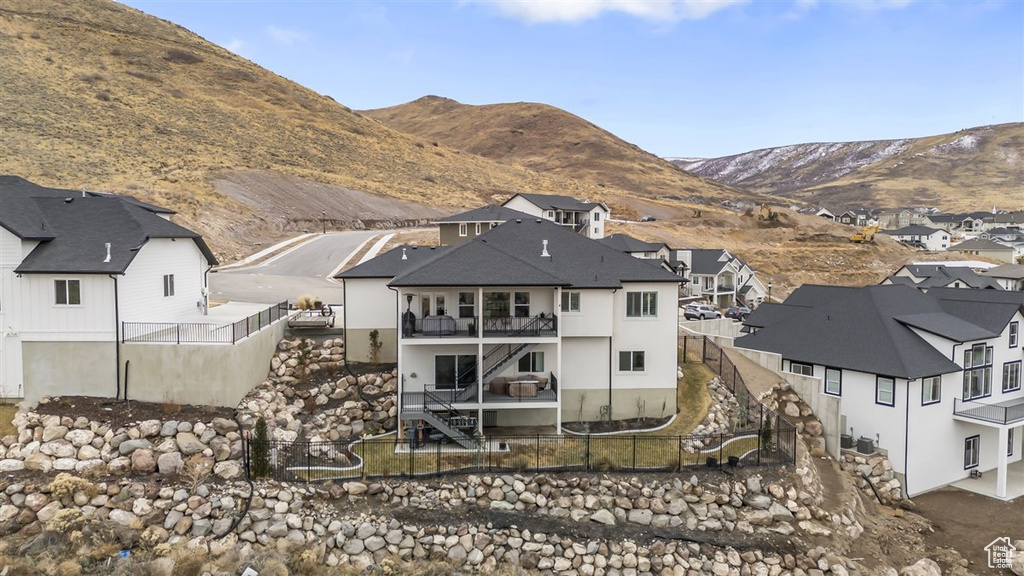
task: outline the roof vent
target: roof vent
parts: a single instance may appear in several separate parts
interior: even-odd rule
[[[402,250],[402,255],[401,259],[404,260],[408,260],[408,257],[406,252],[406,248],[403,247]]]
[[[74,198],[72,197],[66,197],[63,202],[67,204],[72,202]]]
[[[514,221],[518,224],[521,224],[522,222],[522,220],[521,219],[517,219]]]
[[[111,245],[108,241],[107,243],[105,243],[106,252],[106,256],[103,262],[108,264],[111,260]]]
[[[550,257],[550,255],[547,249],[548,245],[548,240],[544,239],[546,240],[542,240],[542,252],[541,257]]]
[[[536,223],[541,223],[542,221],[542,219],[538,218],[537,220],[536,218]]]
[[[86,193],[86,189],[83,185],[81,192],[82,194],[83,199],[84,198],[88,195]]]

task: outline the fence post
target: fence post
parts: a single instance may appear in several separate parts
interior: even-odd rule
[[[734,363],[733,366],[733,392],[735,393],[737,381],[738,379],[738,372],[737,368]]]
[[[719,349],[719,368],[718,372],[720,376],[721,375],[723,371],[722,369],[724,356],[724,352],[720,347]]]
[[[585,458],[585,468],[587,472],[591,472],[591,436],[589,433],[586,435]]]
[[[635,471],[637,467],[637,436],[635,433],[633,436],[633,447],[632,451],[633,455],[632,470]]]
[[[415,476],[415,458],[412,439],[411,437],[405,439],[408,445],[409,453],[409,474],[410,478]],[[415,434],[414,430],[411,434]]]
[[[701,361],[704,362],[707,360],[707,338],[703,336],[702,341],[702,354]]]
[[[305,480],[307,483],[310,482],[311,468],[311,443],[307,441],[305,444],[306,460],[306,476]],[[364,467],[365,465],[365,458],[364,460]]]
[[[678,438],[678,460],[677,471],[682,471],[683,465],[683,437],[681,434]]]
[[[441,468],[441,443],[437,441],[436,446],[436,474],[440,476]]]
[[[179,344],[181,343],[180,334],[181,324],[179,323],[175,325],[176,329],[176,343]]]
[[[719,457],[718,459],[719,465],[723,465],[724,440],[724,433],[720,433],[719,452]]]
[[[539,470],[540,468],[540,434],[538,434],[536,438],[536,469]]]
[[[761,421],[758,428],[756,433],[757,441],[757,464],[760,465],[761,463],[761,452],[762,448],[761,437],[761,429],[763,425],[763,421]]]

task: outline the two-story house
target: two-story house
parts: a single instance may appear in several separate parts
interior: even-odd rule
[[[931,251],[942,251],[948,249],[950,242],[950,233],[945,230],[930,228],[918,225],[914,225],[894,230],[882,230],[880,233],[888,235],[897,241],[911,246],[920,248]]]
[[[455,246],[468,241],[499,225],[511,220],[536,218],[537,217],[507,207],[493,204],[439,219],[435,222],[438,226],[439,240],[439,246]]]
[[[883,280],[880,285],[899,284],[913,286],[925,291],[934,288],[953,288],[1002,289],[996,280],[977,273],[971,268],[964,266],[960,266],[940,264],[909,264],[903,266],[892,275]]]
[[[869,211],[860,209],[850,209],[852,210],[847,210],[837,216],[836,221],[843,224],[858,226],[867,226],[872,219]]]
[[[780,370],[818,379],[816,394],[838,401],[839,415],[825,435],[846,434],[871,440],[884,450],[910,497],[969,477],[974,469],[996,477],[994,494],[1001,499],[1024,495],[1024,482],[1008,483],[1009,467],[1021,468],[1024,433],[1024,392],[1021,387],[1022,353],[1021,326],[1024,322],[1024,294],[1004,291],[934,288],[926,292],[908,286],[884,285],[859,288],[805,285],[793,292],[783,304],[763,306],[744,321],[751,334],[735,339],[735,347],[777,354],[781,361]]]
[[[374,329],[386,343],[380,353],[398,361],[401,422],[409,430],[429,426],[468,446],[473,430],[489,426],[551,425],[559,429],[564,420],[635,417],[638,401],[650,414],[675,411],[678,276],[589,239],[565,227],[537,218],[512,220],[456,247],[400,247],[336,276],[344,282],[347,355],[353,360],[365,360],[370,350],[359,344]]]
[[[589,238],[596,239],[604,238],[604,225],[611,215],[608,206],[601,202],[582,201],[568,196],[519,193],[503,203],[503,206],[541,218],[571,229]]]
[[[684,290],[687,296],[709,300],[717,307],[724,308],[740,304],[755,307],[767,297],[767,289],[750,266],[724,249],[677,249],[672,251],[671,262],[684,264],[689,282]]]
[[[207,274],[217,261],[200,235],[170,221],[172,211],[122,196],[42,187],[15,176],[0,177],[0,394],[32,401],[46,395],[79,395],[232,406],[266,374],[266,362],[280,337],[261,335],[242,344],[234,323],[254,312],[230,318],[231,305],[210,314],[207,297]],[[245,326],[242,335],[247,337],[254,331]]]
[[[668,261],[671,253],[671,250],[667,244],[658,242],[648,242],[637,239],[625,234],[614,234],[598,240],[604,245],[639,259],[657,260],[658,259]]]

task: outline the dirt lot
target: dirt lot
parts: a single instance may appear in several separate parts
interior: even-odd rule
[[[991,569],[987,567],[987,553],[983,548],[998,537],[1009,537],[1012,541],[1024,538],[1024,497],[1010,502],[1003,502],[955,488],[946,488],[914,498],[919,513],[931,521],[934,532],[925,535],[925,541],[931,546],[957,549],[970,563],[969,570],[974,573],[984,575],[1009,575],[1010,571]]]

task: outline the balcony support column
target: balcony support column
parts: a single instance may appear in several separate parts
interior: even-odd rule
[[[1005,499],[1007,491],[1008,460],[1007,451],[1009,427],[1005,425],[998,427],[997,456],[997,465],[996,494],[1001,499]]]

